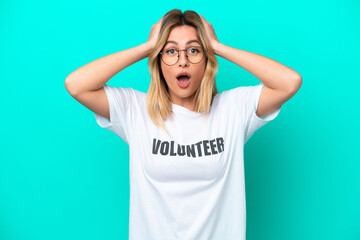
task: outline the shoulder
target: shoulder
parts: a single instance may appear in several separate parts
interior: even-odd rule
[[[227,90],[223,91],[220,95],[221,97],[226,99],[230,99],[235,100],[233,99],[241,100],[245,100],[250,98],[250,99],[254,96],[256,96],[256,93],[261,92],[261,90],[264,85],[265,84],[261,83],[257,85],[247,86],[241,86]]]
[[[110,92],[117,95],[124,95],[130,97],[142,97],[146,96],[146,93],[143,92],[135,89],[133,88],[127,87],[117,87],[106,85],[104,85],[104,89],[108,92]]]

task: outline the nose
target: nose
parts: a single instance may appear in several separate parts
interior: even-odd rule
[[[179,52],[179,61],[178,59],[179,63],[178,61],[179,65],[185,66],[183,65],[188,65],[188,60],[186,56],[186,52],[187,53],[185,49],[184,51],[182,50],[180,51]]]

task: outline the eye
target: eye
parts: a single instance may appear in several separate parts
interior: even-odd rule
[[[194,47],[191,48],[187,51],[191,54],[196,54],[200,52],[200,50]]]
[[[172,54],[176,52],[176,50],[174,49],[169,49],[165,51],[166,53],[171,55]]]

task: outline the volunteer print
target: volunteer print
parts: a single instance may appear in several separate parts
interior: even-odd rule
[[[175,156],[179,156],[198,157],[217,154],[224,151],[224,140],[221,136],[212,140],[205,140],[189,145],[181,145],[177,144],[173,141],[162,141],[155,138],[153,140],[152,153],[157,155],[159,154],[164,155]]]

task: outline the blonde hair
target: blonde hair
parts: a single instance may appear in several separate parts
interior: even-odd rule
[[[195,95],[195,103],[196,101],[195,111],[201,113],[209,113],[213,99],[218,92],[217,89],[215,75],[218,70],[218,63],[206,33],[206,30],[201,18],[195,11],[188,10],[183,13],[178,9],[173,9],[165,14],[162,22],[157,43],[149,55],[148,62],[148,66],[151,77],[150,85],[147,93],[147,108],[149,116],[155,125],[162,128],[169,134],[163,122],[165,120],[169,117],[173,117],[172,113],[170,97],[167,89],[168,87],[166,83],[160,67],[160,52],[164,46],[172,29],[178,26],[187,25],[194,27],[197,31],[197,35],[204,49],[204,53],[206,58],[206,68],[200,86]]]

